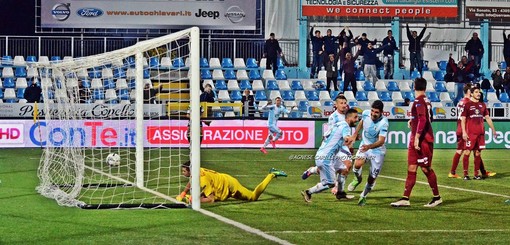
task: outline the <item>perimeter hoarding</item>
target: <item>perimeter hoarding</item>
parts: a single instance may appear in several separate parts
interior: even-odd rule
[[[510,0],[466,0],[466,17],[472,21],[479,20],[487,19],[496,22],[510,22]]]
[[[213,0],[209,1],[191,0],[184,1],[180,0],[113,0],[105,1],[83,0],[41,0],[41,27],[46,28],[160,28],[184,28],[194,26],[198,26],[203,29],[240,30],[256,30],[256,1],[250,0]]]
[[[432,18],[436,17],[449,18],[457,18],[458,14],[458,5],[457,0],[301,0],[302,6],[302,16],[321,16],[344,17],[384,17],[389,18],[396,17],[419,18]]]

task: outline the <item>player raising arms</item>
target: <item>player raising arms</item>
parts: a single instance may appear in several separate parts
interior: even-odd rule
[[[484,117],[492,131],[493,135],[496,138],[496,131],[485,104],[480,101],[481,94],[479,87],[471,87],[471,100],[467,102],[461,115],[462,137],[465,143],[464,157],[469,157],[471,151],[474,151],[474,161],[475,165],[474,172],[474,180],[481,180],[482,178],[479,173],[481,162],[481,150],[485,149],[485,140]],[[469,178],[466,174],[465,178]]]
[[[283,105],[280,97],[275,97],[275,105],[272,104],[272,101],[268,101],[270,102],[261,109],[269,112],[268,119],[268,136],[264,144],[260,149],[260,151],[267,155],[267,150],[264,148],[271,143],[274,149],[276,146],[276,142],[282,135],[282,130],[277,127],[277,123],[280,116],[284,113],[288,114],[290,111]]]
[[[433,193],[433,197],[432,201],[424,205],[426,207],[434,207],[442,203],[437,184],[437,178],[432,166],[433,149],[434,137],[431,123],[432,119],[431,105],[425,94],[427,82],[424,78],[418,78],[414,80],[415,99],[411,109],[412,119],[408,122],[411,129],[411,136],[408,148],[408,170],[403,197],[399,201],[391,203],[391,206],[396,207],[410,206],[410,202],[409,199],[413,188],[416,182],[416,175],[417,169],[419,166],[427,178],[427,179]]]
[[[347,190],[352,191],[362,182],[362,167],[367,159],[371,161],[370,173],[364,190],[361,194],[357,205],[364,206],[366,203],[366,197],[375,185],[375,181],[382,167],[386,151],[385,145],[384,145],[388,131],[389,124],[386,117],[382,116],[384,104],[379,99],[373,102],[370,110],[363,111],[361,119],[356,128],[355,135],[363,128],[362,135],[362,140],[355,158],[354,168],[353,169],[356,177],[349,185]]]
[[[322,143],[317,152],[315,158],[315,162],[320,174],[320,182],[308,189],[301,192],[303,197],[306,202],[311,202],[312,194],[321,192],[327,189],[334,187],[335,183],[335,175],[340,169],[342,163],[349,166],[352,164],[351,159],[351,155],[347,146],[352,143],[350,126],[351,127],[355,126],[358,120],[358,112],[354,109],[349,109],[346,114],[345,121],[339,122],[333,126],[330,133]],[[341,154],[337,154],[340,150]]]

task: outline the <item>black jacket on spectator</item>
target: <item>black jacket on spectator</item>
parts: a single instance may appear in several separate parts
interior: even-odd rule
[[[376,49],[374,48],[371,49],[362,47],[362,51],[364,54],[364,61],[365,65],[376,65],[378,60],[377,54],[381,52],[386,47],[384,46]]]
[[[215,102],[215,98],[213,92],[207,93],[208,92],[203,92],[200,97],[200,102],[207,102],[211,103]]]
[[[503,37],[504,43],[503,54],[505,58],[508,57],[510,57],[510,40],[505,34],[507,33],[503,32]],[[510,64],[506,64],[509,65],[510,65]]]
[[[266,55],[266,57],[277,57],[282,51],[277,40],[275,39],[269,39],[265,41],[264,52]]]
[[[393,37],[390,39],[387,35],[382,41],[382,45],[384,46],[384,49],[383,53],[385,56],[388,55],[394,55],[394,52],[397,50],[399,50],[396,44],[395,38]]]
[[[310,31],[310,37],[312,44],[312,49],[315,53],[316,52],[322,51],[322,46],[324,43],[324,39],[323,37],[319,38],[314,35],[314,28],[312,27]]]
[[[338,39],[339,41],[339,48],[342,49],[344,43],[347,43],[347,47],[349,52],[351,52],[351,48],[350,43],[353,37],[352,31],[348,29],[349,35],[346,35],[345,29],[340,32],[340,35]]]
[[[40,102],[40,100],[42,89],[35,84],[31,84],[30,86],[25,89],[24,95],[24,99],[26,99],[28,103]]]
[[[327,36],[323,37],[324,39],[324,50],[327,55],[332,54],[337,54],[337,50],[338,44],[337,46],[336,41],[338,40],[338,36],[334,36],[330,35],[332,36]]]
[[[372,41],[367,38],[368,39],[364,39],[360,37],[355,40],[356,43],[361,45],[361,52],[359,54],[360,56],[364,56],[364,52],[367,48],[368,47],[368,43],[372,43],[372,45],[375,45],[377,42],[377,40]],[[365,57],[364,58],[365,60]]]
[[[479,56],[483,55],[484,51],[483,45],[480,39],[479,38],[475,40],[475,39],[472,38],[466,43],[465,50],[466,51],[470,54],[469,55]]]
[[[422,30],[419,35],[418,34],[416,38],[413,37],[408,25],[407,23],[406,27],[407,31],[407,36],[409,40],[409,51],[412,52],[421,52],[421,39],[422,39],[426,29],[426,27],[422,29]]]

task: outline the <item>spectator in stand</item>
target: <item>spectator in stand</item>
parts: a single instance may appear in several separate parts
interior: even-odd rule
[[[324,44],[324,39],[321,35],[321,32],[318,30],[315,31],[315,35],[313,35],[314,31],[314,27],[317,25],[315,25],[311,28],[310,33],[310,38],[312,43],[313,61],[312,65],[311,70],[310,78],[315,78],[323,63],[323,58],[322,53],[323,53],[322,49]]]
[[[243,104],[244,115],[248,115],[249,120],[253,120],[254,118],[254,114],[255,110],[254,105],[254,97],[255,96],[251,95],[250,90],[246,89],[245,88],[243,96],[241,101]]]
[[[497,97],[499,98],[501,92],[505,92],[504,88],[503,87],[503,77],[500,70],[499,69],[495,71],[491,76],[493,80],[493,86],[495,90]]]
[[[200,102],[205,102],[214,103],[216,100],[216,95],[212,89],[212,87],[210,84],[206,84],[203,92],[200,97]]]
[[[466,56],[463,56],[460,61],[456,64],[452,57],[452,55],[450,52],[448,65],[453,72],[453,80],[456,84],[457,87],[456,92],[456,97],[453,103],[457,104],[464,96],[463,90],[464,84],[472,82],[473,77],[473,73],[474,61],[468,61]]]
[[[339,39],[339,47],[340,53],[345,47],[346,51],[345,53],[349,52],[352,53],[351,48],[351,41],[353,37],[352,31],[348,28],[350,27],[346,27],[340,32]],[[339,58],[340,62],[340,66],[338,70],[340,75],[343,71],[343,62],[345,58],[345,56],[339,55],[338,61]],[[348,37],[346,31],[346,29],[349,33]],[[344,48],[344,44],[346,44],[345,46]]]
[[[405,106],[409,106],[410,104],[410,99],[409,98],[405,98],[403,104]]]
[[[369,42],[370,43],[373,45],[375,45],[377,43],[377,39],[374,39],[374,41],[369,40],[366,33],[362,33],[361,38],[359,37],[361,36],[356,37],[354,41],[355,43],[361,45],[361,52],[359,55],[361,58],[361,69],[364,69],[364,63],[365,65],[364,58],[364,51],[368,46]]]
[[[510,66],[507,66],[506,69],[505,73],[503,77],[503,86],[507,94],[510,95]]]
[[[266,57],[266,69],[271,69],[272,66],[272,70],[274,74],[278,68],[277,61],[278,55],[281,57],[283,54],[278,42],[275,38],[275,34],[271,33],[269,39],[265,41],[264,51],[264,55],[262,56]]]
[[[377,80],[378,80],[377,75],[378,70],[376,65],[378,60],[377,54],[383,51],[387,46],[383,46],[376,49],[374,48],[372,43],[369,42],[367,48],[364,49],[362,48],[364,55],[364,59],[365,65],[364,70],[365,76],[367,80],[371,80],[374,85],[374,87]]]
[[[384,46],[383,56],[384,54],[384,79],[393,79],[394,67],[394,53],[399,50],[397,46],[396,42],[393,36],[392,35],[392,30],[388,30],[387,35],[382,41],[382,45]]]
[[[328,62],[326,64],[327,85],[326,87],[329,92],[331,92],[331,84],[332,82],[334,86],[333,90],[336,91],[338,87],[337,81],[338,73],[337,66],[335,58],[333,54],[331,54],[330,53]]]
[[[484,50],[483,45],[481,41],[478,37],[478,33],[474,32],[471,39],[467,42],[465,47],[465,51],[467,51],[468,55],[470,61],[473,60],[475,65],[474,70],[474,75],[478,77],[479,75],[479,71],[480,67],[481,59],[484,53]]]
[[[83,87],[83,83],[82,80],[79,80],[79,87],[78,85],[79,93],[79,102],[82,103],[89,103],[90,101],[91,96],[91,92],[89,88],[87,88]]]
[[[30,86],[25,89],[24,94],[24,99],[26,99],[28,103],[31,103],[40,102],[40,100],[42,89],[38,86],[37,85],[35,79]]]
[[[156,90],[153,88],[152,88],[150,83],[145,83],[144,87],[143,96],[144,100],[144,104],[155,104],[156,102],[155,98],[156,94]]]
[[[510,33],[507,37],[504,29],[503,34],[504,45],[503,52],[504,58],[507,66],[510,66]]]
[[[337,50],[338,44],[336,44],[338,37],[336,36],[332,36],[332,31],[333,30],[329,29],[327,31],[327,36],[324,37],[324,44],[323,48],[324,54],[324,66],[326,66],[326,62],[330,61],[329,60],[329,55],[332,54],[334,55],[336,62],[337,60],[337,55],[338,57]]]
[[[421,76],[422,74],[423,64],[423,60],[421,54],[422,49],[421,42],[421,38],[422,40],[424,34],[427,27],[426,23],[425,26],[422,30],[419,35],[418,35],[416,31],[411,32],[409,28],[409,24],[408,23],[406,24],[407,36],[409,40],[410,64],[411,62],[410,71],[410,76],[416,67]]]
[[[358,50],[354,57],[351,56],[353,55],[349,52],[345,53],[345,59],[343,63],[344,81],[343,92],[347,91],[348,85],[351,84],[353,94],[356,96],[357,90],[356,80],[355,73],[355,62],[358,57],[360,52],[361,52],[361,46],[357,45]],[[339,55],[344,55],[343,52],[346,49],[342,49],[342,53]],[[344,42],[344,46],[346,45]]]

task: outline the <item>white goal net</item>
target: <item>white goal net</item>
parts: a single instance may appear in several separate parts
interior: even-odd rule
[[[199,145],[199,85],[199,28],[191,28],[173,34],[141,42],[126,48],[92,56],[34,64],[38,69],[44,102],[41,110],[41,117],[38,123],[38,134],[44,150],[38,171],[40,183],[37,189],[42,195],[56,200],[59,205],[86,208],[131,208],[186,207],[174,199],[184,188],[190,179],[181,176],[181,163],[191,160],[193,179],[192,183],[193,193],[198,192],[198,175],[193,172],[199,169],[200,150]],[[186,138],[189,120],[191,127],[191,140]],[[199,208],[199,202],[194,202],[192,208]]]

